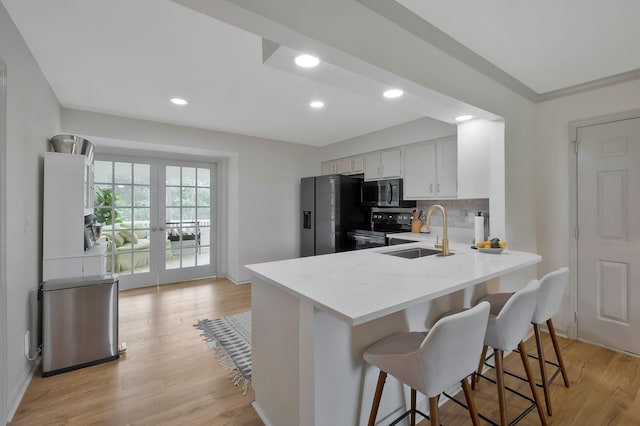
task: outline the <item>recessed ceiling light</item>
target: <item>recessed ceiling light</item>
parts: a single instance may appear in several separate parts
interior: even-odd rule
[[[459,122],[466,121],[471,119],[475,117],[471,115],[462,115],[455,118],[455,120]]]
[[[172,98],[170,101],[174,104],[183,106],[188,104],[188,103],[185,99],[179,98]]]
[[[301,55],[300,55],[295,58],[295,62],[298,66],[306,68],[310,68],[315,67],[319,64],[320,60],[316,57],[311,55],[305,54]]]
[[[403,90],[399,89],[389,89],[383,93],[383,96],[386,98],[396,98],[401,96],[404,94]]]
[[[310,104],[311,107],[317,109],[323,108],[324,106],[324,102],[320,101],[312,101]]]

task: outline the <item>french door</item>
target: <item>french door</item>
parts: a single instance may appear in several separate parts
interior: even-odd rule
[[[97,155],[94,169],[95,211],[97,222],[102,224],[102,235],[107,246],[107,271],[119,274],[121,289],[133,288],[215,276],[215,224],[213,212],[215,205],[215,164],[103,155]]]

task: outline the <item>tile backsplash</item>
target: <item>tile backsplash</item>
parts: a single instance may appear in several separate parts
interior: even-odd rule
[[[489,216],[489,199],[467,199],[463,200],[439,200],[417,201],[417,209],[422,210],[425,212],[434,204],[441,204],[446,210],[448,218],[448,226],[451,228],[461,228],[474,229],[474,221],[473,217],[480,211],[485,216]],[[431,219],[432,226],[442,226],[442,215],[438,212],[434,212]]]

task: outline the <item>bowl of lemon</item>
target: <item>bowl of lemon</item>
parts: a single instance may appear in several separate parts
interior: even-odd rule
[[[482,242],[483,241],[476,243],[476,247],[480,252],[485,253],[498,254],[502,253],[507,246],[506,241],[501,240],[498,238],[493,238],[493,239]]]

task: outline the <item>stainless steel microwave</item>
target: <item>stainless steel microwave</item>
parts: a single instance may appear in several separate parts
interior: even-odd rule
[[[389,179],[391,180],[367,181],[362,182],[361,191],[361,204],[366,206],[377,207],[415,207],[417,202],[403,199],[403,183],[402,179]]]

